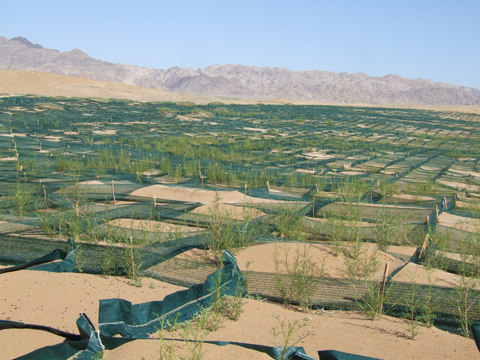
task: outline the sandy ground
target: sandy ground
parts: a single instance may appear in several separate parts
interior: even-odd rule
[[[87,97],[128,99],[132,100],[147,101],[193,101],[203,103],[214,101],[214,98],[181,95],[160,90],[144,88],[125,84],[85,79],[55,74],[31,71],[0,70],[0,93],[17,94],[34,94],[46,96]]]
[[[332,349],[386,359],[473,359],[479,356],[474,341],[433,328],[421,328],[420,333],[414,341],[407,338],[407,326],[402,320],[385,316],[374,323],[357,312],[335,312],[331,315],[312,314],[309,321],[305,314],[276,304],[245,299],[244,312],[236,323],[227,319],[219,330],[208,335],[207,340],[227,340],[273,346],[275,342],[271,329],[279,326],[274,314],[282,320],[306,322],[306,329],[315,333],[298,344],[304,347],[309,355],[315,358],[318,350]],[[118,298],[127,299],[135,303],[162,299],[166,295],[182,288],[145,278],[142,288],[130,286],[125,279],[82,274],[60,274],[24,270],[17,272],[2,274],[0,278],[2,293],[0,300],[0,311],[3,319],[46,325],[77,333],[75,322],[81,312],[85,312],[97,327],[98,303],[99,299]],[[57,344],[64,339],[41,331],[25,330],[1,330],[0,335],[1,348],[0,359],[9,359],[22,355],[42,346]],[[142,340],[129,343],[105,354],[105,359],[158,359],[159,343],[154,340]],[[269,359],[264,355],[230,346],[224,348],[211,345],[203,347],[206,359],[217,359],[225,356],[232,359]],[[148,287],[149,283],[155,283],[155,288]],[[178,347],[178,357],[183,353]]]
[[[172,187],[158,184],[146,187],[133,191],[130,195],[153,198],[155,195],[159,201],[162,199],[170,200],[194,202],[205,204],[213,204],[218,199],[219,204],[243,204],[245,205],[259,203],[284,203],[281,201],[255,198],[248,196],[238,191],[218,191],[177,187]]]
[[[250,262],[249,270],[259,272],[274,272],[275,266],[274,256],[276,248],[278,253],[278,260],[285,261],[287,255],[288,262],[292,263],[298,251],[302,254],[305,250],[304,245],[295,243],[279,244],[267,244],[249,247],[236,255],[240,269],[246,270],[247,262]],[[309,254],[320,267],[323,265],[323,269],[326,277],[339,278],[348,278],[345,266],[344,258],[343,254],[337,257],[334,256],[334,250],[332,246],[316,244],[312,244],[308,250]],[[386,253],[379,253],[377,258],[381,264],[390,263],[391,271],[404,264],[403,262]],[[380,278],[384,273],[381,265],[374,277]],[[285,268],[281,266],[280,271],[286,272]]]
[[[121,227],[129,229],[160,232],[183,233],[195,231],[200,231],[205,230],[201,228],[172,224],[163,222],[147,220],[118,219],[116,219],[109,222],[109,226],[110,225]]]
[[[15,157],[2,157],[4,158],[0,158],[0,161],[15,161],[18,159]]]
[[[357,226],[362,227],[372,227],[372,223],[359,221],[354,221],[344,220],[344,224],[351,227]],[[327,224],[332,221],[328,220],[330,219],[323,218],[319,218],[307,217],[306,218],[312,221],[320,222],[326,224]]]
[[[256,218],[265,214],[261,211],[257,209],[220,203],[217,206],[214,202],[197,208],[190,212],[196,214],[211,215],[215,215],[217,211],[223,216],[227,216],[232,219],[243,220],[247,220]]]
[[[358,103],[354,104],[338,104],[315,101],[284,99],[263,100],[255,99],[223,98],[178,94],[155,89],[144,88],[120,83],[99,81],[49,73],[30,71],[2,70],[0,72],[0,92],[12,95],[19,94],[34,94],[44,96],[55,96],[128,99],[138,101],[188,101],[200,104],[204,104],[214,102],[244,104],[255,104],[259,103],[268,104],[322,105],[366,107],[374,107],[383,106],[387,108],[402,108],[421,109],[444,112],[467,113],[480,114],[480,105],[432,105],[410,104],[391,105],[367,104]]]
[[[467,209],[467,212],[469,209],[478,210],[476,211],[480,210],[480,204],[476,203],[478,204],[473,203],[465,202],[458,200],[455,203],[456,208],[461,209]]]
[[[137,303],[161,299],[166,295],[183,288],[150,279],[144,279],[145,285],[140,288],[128,285],[128,279],[120,278],[68,273],[55,273],[24,270],[0,275],[0,286],[1,290],[0,305],[0,315],[2,319],[49,326],[73,333],[78,333],[75,321],[81,312],[85,312],[98,328],[98,308],[100,299],[121,298]],[[0,331],[0,341],[2,348],[0,359],[11,359],[34,350],[40,347],[60,343],[63,339],[56,336],[39,331],[17,330]],[[149,288],[150,283],[155,284],[155,288]],[[4,344],[12,344],[7,349]]]
[[[465,231],[474,233],[479,231],[480,227],[480,219],[474,219],[462,217],[447,213],[440,213],[439,218],[438,224],[443,226]]]
[[[443,180],[441,178],[436,180],[436,182],[447,186],[458,190],[462,190],[465,188],[470,192],[478,192],[480,188],[479,186],[466,184],[463,182],[455,182]]]
[[[211,203],[215,201],[215,192],[206,190],[176,187],[175,188],[163,185],[153,185],[151,186],[145,187],[134,191],[130,194],[135,196],[150,197],[152,198],[156,196],[158,200],[159,199],[182,201],[195,202],[207,203]]]
[[[395,198],[396,198],[404,200],[410,200],[423,201],[427,201],[436,200],[436,199],[431,197],[425,196],[418,196],[403,194],[396,194],[389,196]]]
[[[274,272],[275,266],[275,253],[277,250],[279,262],[285,263],[285,258],[291,265],[298,251],[304,252],[304,247],[295,243],[284,243],[280,244],[271,243],[252,246],[235,253],[239,268],[243,271],[266,272]],[[428,285],[430,281],[435,285],[451,287],[455,285],[460,278],[456,275],[438,270],[427,271],[423,266],[410,263],[395,275],[393,281],[404,282],[410,282],[414,275],[416,283]],[[335,258],[333,247],[328,245],[312,244],[308,250],[308,253],[319,268],[323,268],[324,275],[329,278],[348,279],[344,254]],[[385,264],[389,264],[388,276],[403,266],[404,262],[387,253],[378,252],[377,257],[379,266],[373,277],[380,280],[383,276]],[[214,258],[206,251],[193,249],[178,256],[196,262]],[[395,253],[413,255],[417,249],[412,247],[391,246],[388,251]],[[364,247],[368,255],[372,254],[376,245],[365,243]],[[281,264],[278,270],[282,273],[286,273],[286,268]]]

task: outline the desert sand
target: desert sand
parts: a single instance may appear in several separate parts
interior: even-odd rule
[[[109,222],[109,225],[130,229],[148,231],[162,232],[175,233],[186,233],[194,231],[199,231],[204,230],[200,228],[181,225],[167,223],[158,221],[146,220],[125,219],[121,218],[122,219],[116,219]]]
[[[200,104],[214,102],[244,104],[255,104],[259,103],[268,104],[323,105],[369,107],[378,107],[378,104],[374,105],[361,103],[351,104],[337,104],[303,100],[281,99],[268,100],[208,97],[179,94],[160,90],[144,88],[120,83],[93,80],[48,73],[32,71],[2,70],[0,72],[0,94],[17,95],[33,94],[43,96],[53,96],[125,99],[137,101],[188,101]],[[433,105],[403,104],[401,105],[381,105],[388,108],[411,108],[445,112],[468,113],[480,114],[480,105]]]
[[[480,227],[480,219],[474,219],[462,217],[444,212],[439,215],[438,221],[439,225],[451,228],[460,230],[474,233],[479,231]]]
[[[279,204],[283,203],[282,201],[265,199],[254,198],[237,191],[218,191],[199,189],[195,189],[183,187],[173,187],[159,184],[140,188],[140,189],[134,191],[129,195],[154,198],[155,196],[160,202],[161,199],[168,200],[193,202],[205,204],[214,204],[217,199],[219,204],[235,204],[248,206],[249,204],[262,203],[272,203]],[[208,213],[208,209],[202,212],[200,209],[200,213]]]
[[[474,341],[434,328],[421,328],[420,333],[414,341],[407,338],[407,327],[403,320],[386,316],[379,320],[372,322],[359,313],[337,311],[325,313],[311,314],[309,320],[306,314],[277,304],[246,299],[243,313],[237,322],[226,320],[218,331],[209,334],[206,340],[222,340],[260,344],[274,346],[276,341],[270,331],[278,325],[275,314],[281,319],[305,321],[307,325],[306,330],[314,331],[314,335],[308,337],[297,345],[304,347],[308,355],[317,358],[316,351],[332,349],[386,359],[473,359],[479,356]],[[76,333],[75,322],[81,312],[85,312],[98,327],[98,303],[100,299],[121,298],[137,303],[163,299],[166,295],[183,288],[145,278],[142,287],[131,286],[126,279],[118,277],[107,277],[84,274],[60,273],[49,273],[37,271],[23,270],[0,275],[2,294],[0,301],[0,311],[3,319],[45,325]],[[0,360],[10,359],[32,351],[37,348],[62,342],[63,338],[40,331],[28,330],[1,330],[0,335],[1,349]],[[158,359],[158,340],[137,340],[111,351],[106,351],[104,359]],[[233,346],[221,347],[205,345],[205,359],[215,359],[226,356],[233,359],[269,359],[263,354],[238,348]],[[179,343],[178,355],[181,355],[181,343]]]

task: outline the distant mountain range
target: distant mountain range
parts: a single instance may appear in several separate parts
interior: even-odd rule
[[[193,95],[271,100],[276,99],[290,99],[342,104],[362,103],[369,104],[417,104],[440,105],[459,105],[480,104],[480,90],[463,86],[430,81],[422,79],[408,79],[395,75],[388,75],[381,77],[374,77],[361,73],[335,73],[318,70],[302,71],[292,71],[284,68],[260,67],[239,65],[215,65],[200,69],[173,67],[166,70],[145,68],[133,65],[116,64],[95,59],[78,49],[62,52],[34,44],[22,37],[11,38],[0,37],[0,69],[40,71],[96,80],[118,82],[148,88]]]

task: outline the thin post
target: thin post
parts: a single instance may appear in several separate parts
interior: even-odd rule
[[[154,196],[154,207],[156,207],[156,196]]]
[[[381,317],[383,309],[383,305],[385,289],[386,282],[388,274],[389,267],[389,263],[386,263],[385,267],[384,272],[381,289],[381,295],[379,311],[379,314]]]
[[[47,197],[45,186],[46,185],[42,185],[44,196],[47,209],[50,210],[48,202]]]
[[[114,188],[114,180],[112,180],[111,185],[112,189],[112,193],[114,205],[116,205],[115,193]]]
[[[268,190],[270,193],[270,188],[269,181],[266,182]]]
[[[312,201],[312,217],[315,218],[315,196]]]
[[[421,259],[422,256],[426,249],[428,242],[429,238],[429,234],[426,234],[425,238],[420,251],[418,258]]]

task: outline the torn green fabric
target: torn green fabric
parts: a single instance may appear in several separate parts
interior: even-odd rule
[[[229,252],[225,250],[223,258],[224,267],[209,275],[204,284],[196,284],[185,290],[176,292],[165,297],[163,301],[155,301],[134,305],[126,300],[118,299],[100,300],[99,323],[101,333],[106,336],[113,336],[119,334],[126,338],[145,338],[159,330],[163,321],[165,323],[184,322],[191,319],[204,308],[210,306],[216,296],[223,296],[227,295],[244,297],[246,293],[245,288],[245,279],[238,267],[236,260]]]
[[[369,357],[358,355],[347,353],[335,350],[323,350],[325,351],[320,351],[318,352],[319,358],[321,360],[381,360],[381,359]]]

